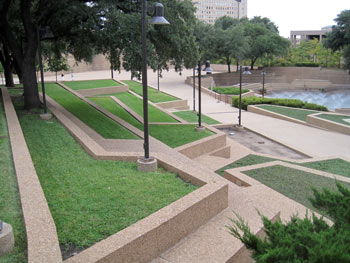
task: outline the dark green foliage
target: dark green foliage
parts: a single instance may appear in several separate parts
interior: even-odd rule
[[[329,111],[326,107],[319,105],[311,103],[304,102],[300,100],[294,99],[288,99],[272,98],[250,97],[246,98],[242,98],[242,109],[247,110],[247,106],[249,105],[266,104],[277,105],[289,107],[308,109],[322,111]],[[234,97],[232,100],[232,104],[235,108],[239,106],[239,98]]]
[[[334,51],[343,51],[343,56],[345,60],[345,67],[346,69],[350,69],[350,10],[343,10],[338,16],[335,20],[337,23],[337,25],[332,27],[332,32],[329,33],[325,42],[325,46],[328,48],[332,49]]]
[[[297,67],[319,67],[319,63],[309,62],[300,62],[293,64]]]
[[[213,88],[213,90],[214,91],[220,94],[234,95],[238,95],[240,94],[240,90],[239,87],[217,87]],[[242,94],[248,92],[250,91],[247,89],[242,89]]]
[[[252,250],[252,257],[257,263],[268,262],[274,263],[278,262],[282,263],[291,262],[300,263],[305,262],[322,262],[326,263],[335,262],[350,262],[350,190],[337,183],[338,192],[331,192],[325,189],[321,192],[315,189],[313,190],[315,198],[311,200],[312,204],[323,212],[333,220],[334,225],[327,224],[323,218],[318,218],[313,214],[311,218],[307,215],[303,220],[294,215],[289,222],[285,224],[280,220],[273,222],[262,215],[266,238],[262,239],[253,234],[242,218],[236,214],[237,219],[231,219],[234,225],[228,227],[232,235],[244,243],[248,249]]]

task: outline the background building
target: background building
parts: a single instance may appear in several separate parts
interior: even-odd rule
[[[320,41],[322,41],[326,36],[326,34],[332,31],[332,27],[330,26],[326,26],[328,27],[325,27],[320,30],[307,30],[295,31],[291,31],[290,35],[290,39],[292,43],[293,48],[294,47],[299,44],[301,43],[299,42],[311,40],[316,38],[317,39]]]
[[[247,17],[247,0],[241,0],[240,3],[235,0],[193,0],[194,4],[197,9],[195,14],[198,19],[206,22],[210,24],[214,24],[216,19],[223,16],[229,16],[238,19],[238,18]]]

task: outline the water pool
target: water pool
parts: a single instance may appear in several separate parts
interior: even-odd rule
[[[307,91],[303,90],[283,91],[273,91],[266,94],[266,97],[273,98],[280,98],[297,99],[311,103],[314,103],[325,106],[329,109],[332,110],[339,108],[350,108],[350,89],[341,89],[343,90],[321,91]]]

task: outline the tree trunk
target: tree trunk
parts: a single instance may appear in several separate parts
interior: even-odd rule
[[[37,81],[35,67],[35,57],[29,56],[28,56],[24,58],[24,62],[22,66],[22,72],[24,91],[24,105],[25,109],[29,109],[38,108],[40,107],[40,101],[39,97]]]
[[[14,87],[13,75],[12,72],[11,65],[6,61],[4,56],[3,55],[1,51],[0,53],[0,61],[4,69],[4,73],[5,77],[6,87]]]
[[[230,61],[231,62],[229,58],[226,58],[226,60],[228,68],[228,73],[231,73],[230,65]]]
[[[257,59],[258,58],[252,58],[251,61],[251,70],[255,69],[254,68],[254,65]]]

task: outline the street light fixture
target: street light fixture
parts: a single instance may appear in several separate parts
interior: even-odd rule
[[[44,74],[42,60],[41,40],[46,40],[51,39],[54,37],[52,32],[49,26],[47,26],[43,29],[39,28],[39,26],[37,26],[37,33],[38,47],[39,65],[41,77],[41,81],[43,97],[44,111],[43,119],[44,118],[49,118],[52,116],[47,113],[47,111],[46,96],[45,91]]]
[[[241,0],[236,0],[236,1],[238,4],[238,22],[240,19],[240,6]]]
[[[199,107],[198,118],[198,127],[196,127],[197,132],[198,131],[200,131],[204,130],[204,129],[201,124],[201,63],[199,59],[198,64],[198,98],[199,102],[198,109]],[[213,70],[210,66],[210,62],[208,59],[205,63],[205,68],[202,70],[207,72],[207,74],[211,74],[213,71]]]
[[[146,38],[147,29],[146,10],[147,0],[142,0],[142,14],[141,18],[142,30],[141,39],[142,37],[142,75],[143,97],[143,109],[144,131],[144,158],[138,160],[139,170],[147,171],[151,171],[156,169],[156,163],[155,158],[150,158],[149,153],[149,141],[148,118],[148,100],[147,77],[147,61]],[[156,24],[160,25],[169,24],[169,23],[164,17],[164,6],[160,3],[156,3],[154,7],[154,15],[149,22],[151,24]],[[147,168],[148,164],[153,164],[151,163],[155,163],[155,165],[151,169]]]
[[[242,66],[240,66],[240,84],[239,88],[240,86],[239,101],[239,114],[238,118],[239,122],[238,125],[239,127],[243,126],[241,124],[241,117],[242,101],[242,74],[247,75],[253,74],[249,71],[248,67],[245,67],[245,69],[243,73],[242,72]]]

